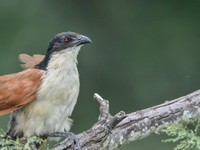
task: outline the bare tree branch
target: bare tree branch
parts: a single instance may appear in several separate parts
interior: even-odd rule
[[[196,119],[200,117],[200,90],[197,91],[190,94],[171,101],[168,101],[162,104],[149,108],[139,111],[128,114],[126,114],[122,111],[113,116],[109,114],[109,105],[108,101],[103,99],[97,94],[94,95],[94,97],[100,106],[100,115],[97,122],[89,129],[77,135],[80,142],[80,145],[83,150],[90,150],[109,149],[109,150],[118,148],[122,145],[129,143],[131,141],[139,140],[148,136],[155,133],[157,134],[165,127],[176,123],[183,122],[187,122],[191,119]],[[66,138],[65,140],[56,145],[52,150],[73,149],[73,142]]]

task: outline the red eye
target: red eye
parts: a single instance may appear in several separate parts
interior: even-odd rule
[[[65,38],[64,41],[65,45],[66,44],[70,41],[68,38]]]

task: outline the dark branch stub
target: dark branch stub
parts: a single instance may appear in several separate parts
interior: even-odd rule
[[[112,125],[111,128],[112,130],[115,126],[116,127],[117,124],[121,122],[121,121],[127,117],[126,113],[123,111],[121,111],[115,115],[110,121],[111,122],[112,120],[112,123],[109,124]]]

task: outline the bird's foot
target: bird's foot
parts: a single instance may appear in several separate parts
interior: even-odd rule
[[[60,137],[69,138],[72,142],[73,140],[73,144],[74,150],[81,150],[80,144],[78,139],[76,135],[75,134],[71,132],[66,131],[64,132],[55,132],[49,135],[49,137]]]

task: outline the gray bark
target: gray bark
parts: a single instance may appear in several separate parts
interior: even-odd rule
[[[97,94],[94,95],[94,97],[100,105],[100,113],[98,121],[89,129],[77,135],[81,149],[86,150],[93,150],[106,149],[110,150],[119,148],[120,146],[136,140],[142,139],[152,134],[156,134],[160,133],[163,128],[172,124],[183,122],[187,122],[192,119],[196,119],[200,117],[200,90],[192,93],[188,95],[175,99],[156,106],[128,114],[122,111],[118,113],[114,116],[110,115],[109,110],[109,105],[108,101],[103,99]],[[72,140],[66,139],[65,140],[56,145],[52,150],[73,149],[74,145]]]

